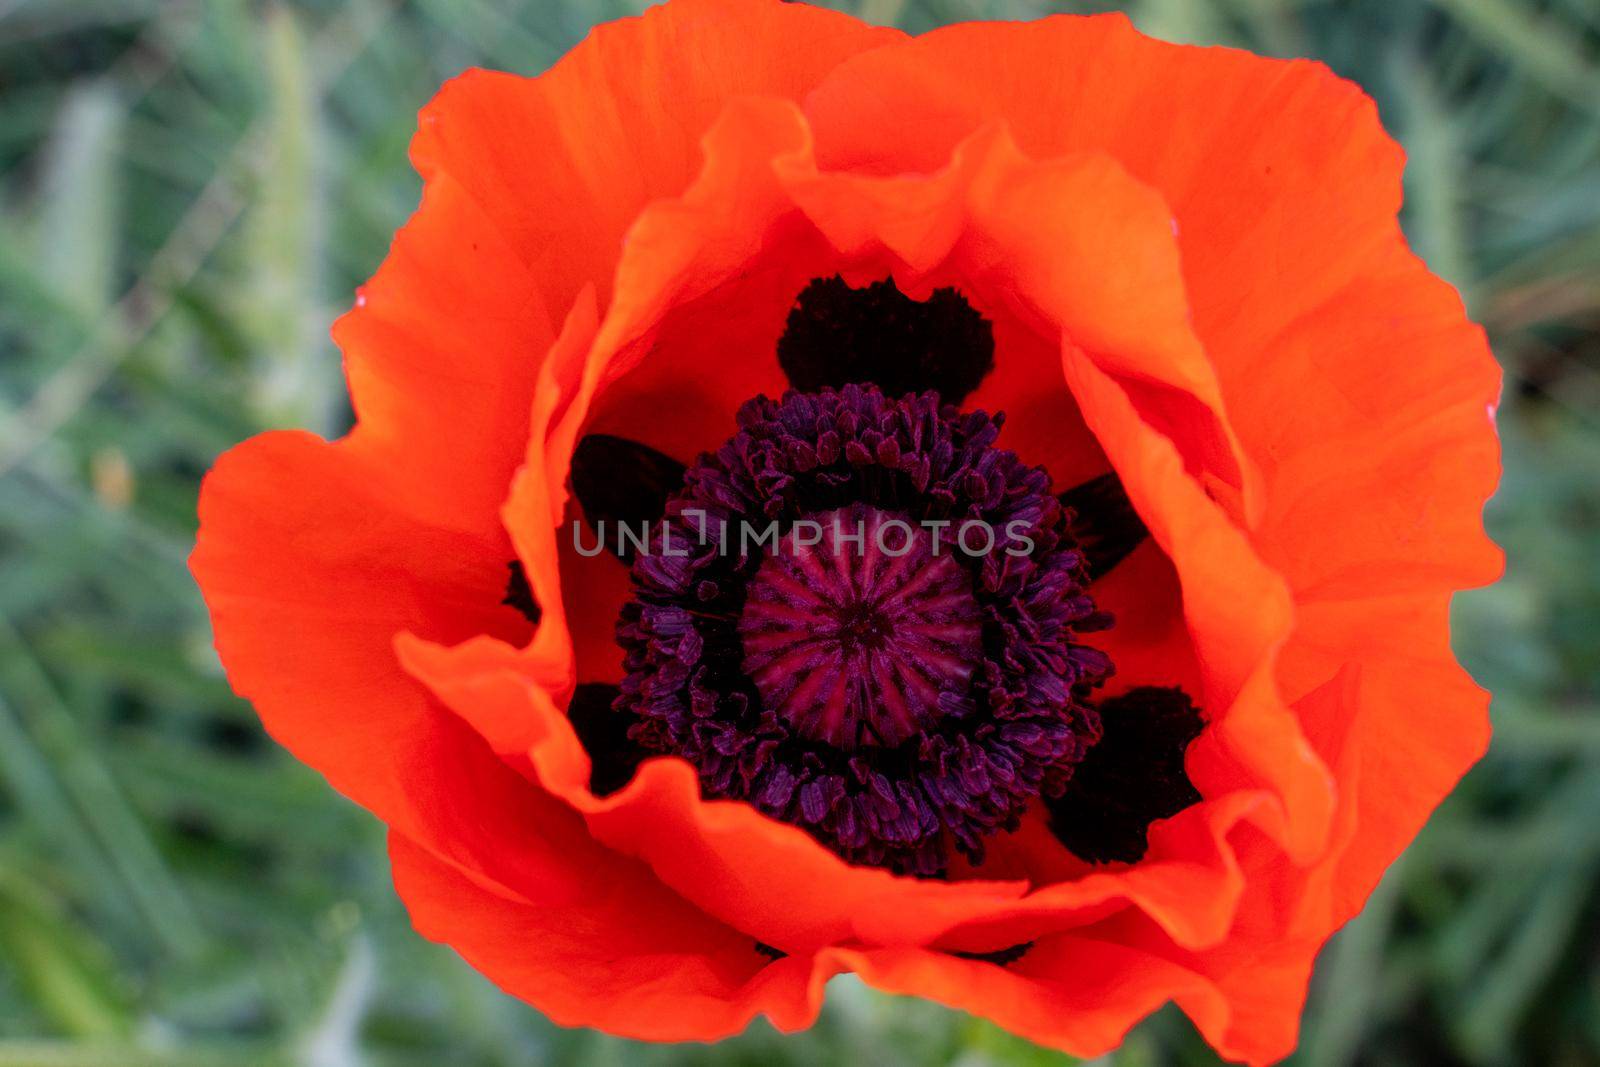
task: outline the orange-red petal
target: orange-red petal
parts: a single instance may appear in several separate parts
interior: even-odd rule
[[[1251,1061],[1272,1059],[1292,1048],[1301,977],[1322,938],[1357,909],[1381,872],[1486,743],[1485,701],[1448,653],[1446,608],[1451,591],[1491,580],[1499,557],[1482,533],[1481,508],[1499,473],[1491,419],[1500,379],[1478,329],[1467,322],[1457,296],[1408,253],[1396,222],[1403,154],[1380,128],[1371,100],[1315,63],[1269,61],[1231,50],[1175,47],[1142,37],[1120,15],[1019,25],[961,25],[859,57],[841,66],[808,100],[822,163],[884,173],[932,168],[971,131],[1005,120],[1030,154],[1098,149],[1165,196],[1173,211],[1194,325],[1220,380],[1230,420],[1263,481],[1264,509],[1250,539],[1264,560],[1283,575],[1295,600],[1295,621],[1272,680],[1295,708],[1311,744],[1338,783],[1340,806],[1322,859],[1301,868],[1252,847],[1245,869],[1251,889],[1229,943],[1206,957],[1238,1011],[1201,1022],[1217,1047]],[[891,140],[873,133],[909,107],[922,118]],[[1262,920],[1287,901],[1299,905],[1292,928]]]

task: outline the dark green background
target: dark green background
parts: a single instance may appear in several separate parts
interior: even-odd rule
[[[473,63],[536,73],[599,21],[634,11],[625,0],[262,2],[0,1],[0,1065],[431,1065],[663,1063],[1060,1063],[980,1021],[837,981],[816,1031],[784,1040],[763,1026],[718,1047],[650,1048],[553,1027],[411,932],[389,886],[379,827],[265,739],[250,709],[231,697],[209,646],[205,613],[185,568],[198,478],[221,449],[267,425],[304,425],[335,433],[345,419],[338,364],[326,332],[419,197],[404,154],[418,108],[444,79]],[[1142,28],[1159,36],[1321,58],[1367,87],[1409,152],[1407,230],[1435,270],[1459,285],[1505,366],[1506,480],[1488,522],[1511,556],[1506,580],[1457,600],[1457,649],[1496,697],[1494,748],[1321,961],[1298,1062],[1309,1064],[1600,1064],[1600,492],[1600,5],[1593,0],[1155,0],[1125,5]],[[1112,5],[996,0],[861,0],[861,14],[917,30],[952,20],[1108,9]],[[1170,1009],[1137,1030],[1111,1062],[1123,1065],[1213,1062],[1184,1020]]]

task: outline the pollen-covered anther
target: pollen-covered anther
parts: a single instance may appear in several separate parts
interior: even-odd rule
[[[744,800],[768,814],[800,825],[849,860],[922,875],[942,874],[953,847],[979,863],[987,837],[1013,827],[1033,799],[1057,795],[1101,731],[1086,696],[1111,673],[1109,660],[1078,637],[1110,623],[1088,597],[1085,564],[1046,472],[995,446],[1002,420],[941,404],[933,392],[890,399],[870,386],[848,386],[744,404],[732,439],[691,466],[665,513],[677,551],[640,555],[631,566],[635,595],[617,624],[626,670],[615,709],[634,720],[628,736],[644,753],[679,755],[697,768],[706,795]]]

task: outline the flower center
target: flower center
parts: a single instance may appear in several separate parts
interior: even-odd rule
[[[858,503],[814,516],[820,542],[813,544],[797,529],[769,550],[750,581],[738,630],[744,646],[743,668],[763,698],[800,736],[844,750],[870,746],[893,748],[933,726],[943,714],[940,703],[963,699],[982,656],[982,617],[967,570],[955,557],[955,545],[937,545],[934,530],[909,523],[907,515]]]
[[[980,861],[987,836],[1014,827],[1036,797],[1057,797],[1101,731],[1087,697],[1112,671],[1105,655],[1079,642],[1078,635],[1110,625],[1088,596],[1086,562],[1046,473],[996,445],[1001,419],[942,405],[934,392],[891,399],[868,385],[748,401],[732,438],[685,471],[683,488],[666,503],[669,551],[638,554],[631,564],[635,595],[617,622],[626,673],[614,705],[642,753],[679,755],[697,768],[706,795],[745,800],[771,816],[797,823],[850,860],[928,876],[945,871],[952,846]]]
[[[577,441],[570,482],[595,541],[630,566],[634,593],[616,623],[626,674],[619,685],[580,684],[567,714],[592,761],[591,786],[599,796],[623,787],[646,758],[678,756],[696,768],[704,796],[736,799],[801,827],[848,860],[921,875],[945,872],[953,849],[980,863],[987,838],[1018,826],[1023,813],[1042,800],[1052,834],[1088,862],[1132,862],[1145,852],[1148,825],[1196,801],[1183,767],[1185,751],[1203,725],[1199,711],[1181,691],[1139,688],[1091,707],[1092,692],[1113,672],[1108,658],[1079,639],[1111,623],[1095,606],[1088,588],[1146,541],[1148,532],[1113,472],[1056,493],[1048,474],[996,445],[1004,416],[956,408],[994,368],[993,327],[955,289],[911,301],[888,279],[855,290],[836,277],[816,279],[797,297],[775,355],[794,389],[775,402],[761,395],[741,407],[733,436],[689,466],[638,441],[592,433]],[[542,613],[524,574],[514,565],[505,602],[537,625]],[[974,957],[1009,963],[1011,951]]]

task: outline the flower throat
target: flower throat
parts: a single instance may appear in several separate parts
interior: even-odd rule
[[[957,409],[994,366],[991,326],[953,289],[913,302],[887,280],[860,290],[831,277],[809,284],[792,310],[777,355],[794,388],[777,400],[760,395],[741,406],[732,437],[688,466],[627,439],[588,434],[575,449],[571,480],[586,521],[630,568],[633,595],[616,624],[626,674],[619,686],[579,685],[568,715],[593,761],[592,787],[601,794],[624,786],[642,759],[677,756],[695,766],[706,797],[737,799],[804,829],[848,860],[923,876],[943,876],[955,851],[978,865],[995,833],[1013,830],[1037,801],[1057,838],[1092,863],[1142,856],[1148,823],[1195,801],[1181,762],[1200,715],[1178,690],[1135,689],[1096,708],[1091,697],[1113,672],[1109,659],[1085,640],[1110,625],[1088,586],[1140,544],[1146,533],[1112,473],[1057,494],[1047,473],[999,446],[1004,416]],[[604,529],[629,523],[657,534],[607,543]],[[515,567],[508,604],[526,600]]]

